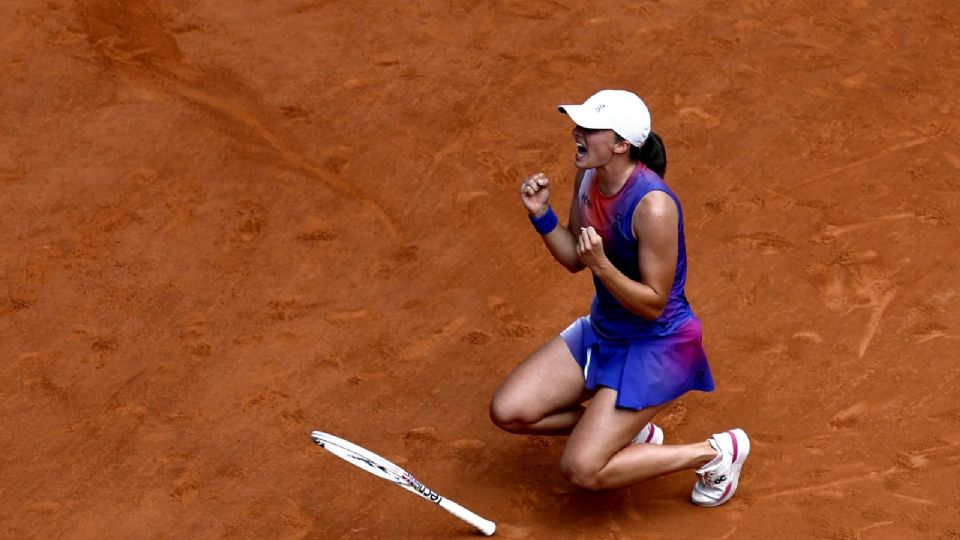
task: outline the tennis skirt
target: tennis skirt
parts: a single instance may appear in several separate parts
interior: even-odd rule
[[[578,319],[560,334],[583,372],[586,390],[592,391],[601,386],[617,390],[617,408],[637,410],[669,402],[692,390],[708,392],[716,389],[702,343],[702,326],[699,319],[692,317],[680,325],[675,333],[668,336],[652,336],[626,341],[605,339],[596,333],[588,315]]]

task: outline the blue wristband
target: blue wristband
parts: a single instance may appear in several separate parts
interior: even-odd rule
[[[538,217],[528,216],[532,224],[540,235],[546,235],[553,231],[559,223],[558,219],[552,208],[548,206],[547,212]]]

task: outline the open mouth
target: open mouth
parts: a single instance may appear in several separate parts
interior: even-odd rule
[[[576,143],[577,153],[576,152],[577,159],[581,159],[586,156],[587,152],[586,146],[580,142]]]

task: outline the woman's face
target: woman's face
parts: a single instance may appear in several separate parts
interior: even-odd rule
[[[576,152],[575,163],[578,168],[585,169],[600,167],[609,163],[613,156],[616,143],[615,133],[609,129],[592,129],[575,126],[572,133],[576,146]]]

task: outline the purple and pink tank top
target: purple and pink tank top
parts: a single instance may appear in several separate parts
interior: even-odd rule
[[[641,281],[638,252],[639,244],[632,230],[633,213],[642,198],[651,191],[663,191],[674,200],[679,214],[678,253],[675,277],[666,307],[659,318],[652,321],[641,318],[624,308],[599,279],[593,276],[596,292],[591,309],[591,320],[595,330],[602,338],[616,340],[671,335],[686,321],[694,316],[685,294],[687,263],[682,209],[678,198],[659,175],[639,162],[624,186],[614,196],[605,196],[600,191],[595,171],[591,169],[585,172],[578,195],[578,204],[582,226],[593,226],[602,238],[605,253],[616,268],[635,281]]]

